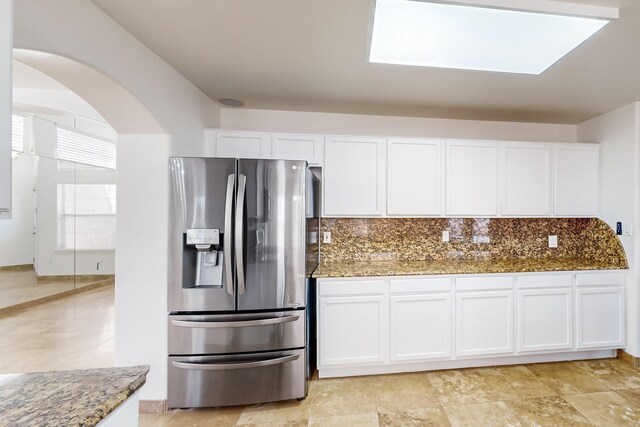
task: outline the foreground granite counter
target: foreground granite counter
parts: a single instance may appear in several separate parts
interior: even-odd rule
[[[313,278],[360,277],[397,276],[439,275],[448,274],[481,274],[535,272],[599,270],[615,270],[626,269],[628,266],[604,261],[576,258],[558,259],[489,260],[441,260],[419,261],[381,261],[359,262],[336,262],[320,264],[313,274]]]
[[[96,425],[130,397],[145,383],[149,366],[64,371],[0,375],[0,426],[18,426],[22,427],[71,426],[87,427]]]

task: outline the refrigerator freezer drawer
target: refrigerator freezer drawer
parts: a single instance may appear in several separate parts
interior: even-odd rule
[[[306,310],[295,310],[264,313],[224,315],[170,315],[168,328],[169,336],[169,355],[210,354],[221,354],[264,351],[306,347]]]
[[[306,349],[297,350],[224,356],[204,356],[168,357],[168,407],[173,408],[184,408],[226,406],[267,402],[305,397],[307,393],[306,362]]]

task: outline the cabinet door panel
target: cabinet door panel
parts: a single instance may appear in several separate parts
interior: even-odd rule
[[[542,289],[520,290],[518,294],[518,324],[519,328],[518,351],[535,351],[571,349],[573,345],[572,333],[573,329],[572,302],[572,291],[569,287],[562,289]]]
[[[623,347],[625,342],[624,307],[624,288],[605,287],[597,288],[577,288],[576,293],[576,316],[577,348],[581,349],[588,348],[598,348]]]
[[[442,213],[443,176],[442,171],[442,142],[434,140],[389,139],[388,144],[387,179],[387,214],[392,215],[438,215]]]
[[[456,294],[456,356],[465,356],[513,353],[513,291],[493,291],[491,292],[462,292]]]
[[[391,361],[416,360],[438,358],[445,358],[451,356],[451,299],[449,294],[437,294],[435,295],[418,295],[392,296],[390,300],[390,310],[391,326],[390,330],[391,350]]]
[[[384,179],[386,163],[385,158],[385,140],[373,138],[342,138],[332,137],[325,139],[325,164],[323,172],[324,204],[324,210],[325,216],[378,216],[383,214],[384,208]]]
[[[502,196],[501,200],[502,208],[502,214],[506,215],[543,216],[551,215],[551,179],[552,175],[551,158],[552,153],[550,144],[503,143],[502,152]]]
[[[319,326],[320,337],[319,342],[320,358],[320,366],[328,366],[350,364],[363,364],[383,362],[387,359],[388,347],[388,296],[358,297],[320,297]]]
[[[598,211],[599,161],[599,146],[590,144],[575,144],[567,145],[563,144],[555,147],[554,190],[555,216],[596,216]]]
[[[227,131],[218,131],[216,138],[216,146],[215,157],[221,157],[254,158],[270,158],[269,139],[269,134],[261,132]]]
[[[497,215],[498,175],[498,144],[490,142],[460,141],[448,141],[446,148],[446,215],[482,215],[493,216]]]
[[[272,137],[272,157],[276,159],[297,160],[305,160],[311,165],[322,165],[322,137],[318,135],[296,134],[274,134]]]

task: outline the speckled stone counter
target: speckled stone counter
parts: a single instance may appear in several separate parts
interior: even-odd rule
[[[0,426],[41,427],[51,426],[80,427],[94,426],[122,404],[145,383],[149,366],[65,371],[0,375]]]
[[[575,258],[559,259],[487,260],[443,260],[421,261],[397,261],[347,262],[341,263],[337,262],[320,264],[313,274],[313,278],[354,277],[403,276],[455,274],[481,274],[560,271],[573,271],[626,269],[626,266],[622,266],[605,261]]]
[[[312,275],[316,278],[459,274],[476,274],[592,270],[620,270],[629,268],[622,244],[613,231],[605,222],[596,218],[349,218],[323,218],[322,231],[332,233],[332,243],[321,245],[321,263]],[[548,248],[548,235],[558,236],[558,248]],[[442,231],[449,231],[450,242],[442,242]]]

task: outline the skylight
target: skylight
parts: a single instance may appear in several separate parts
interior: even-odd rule
[[[550,0],[529,1],[542,9],[505,8],[515,3],[521,6],[528,1],[517,2],[506,0],[470,0],[451,3],[441,1],[399,0],[376,0],[375,14],[369,62],[529,74],[540,74],[618,16],[618,9],[558,2]]]

